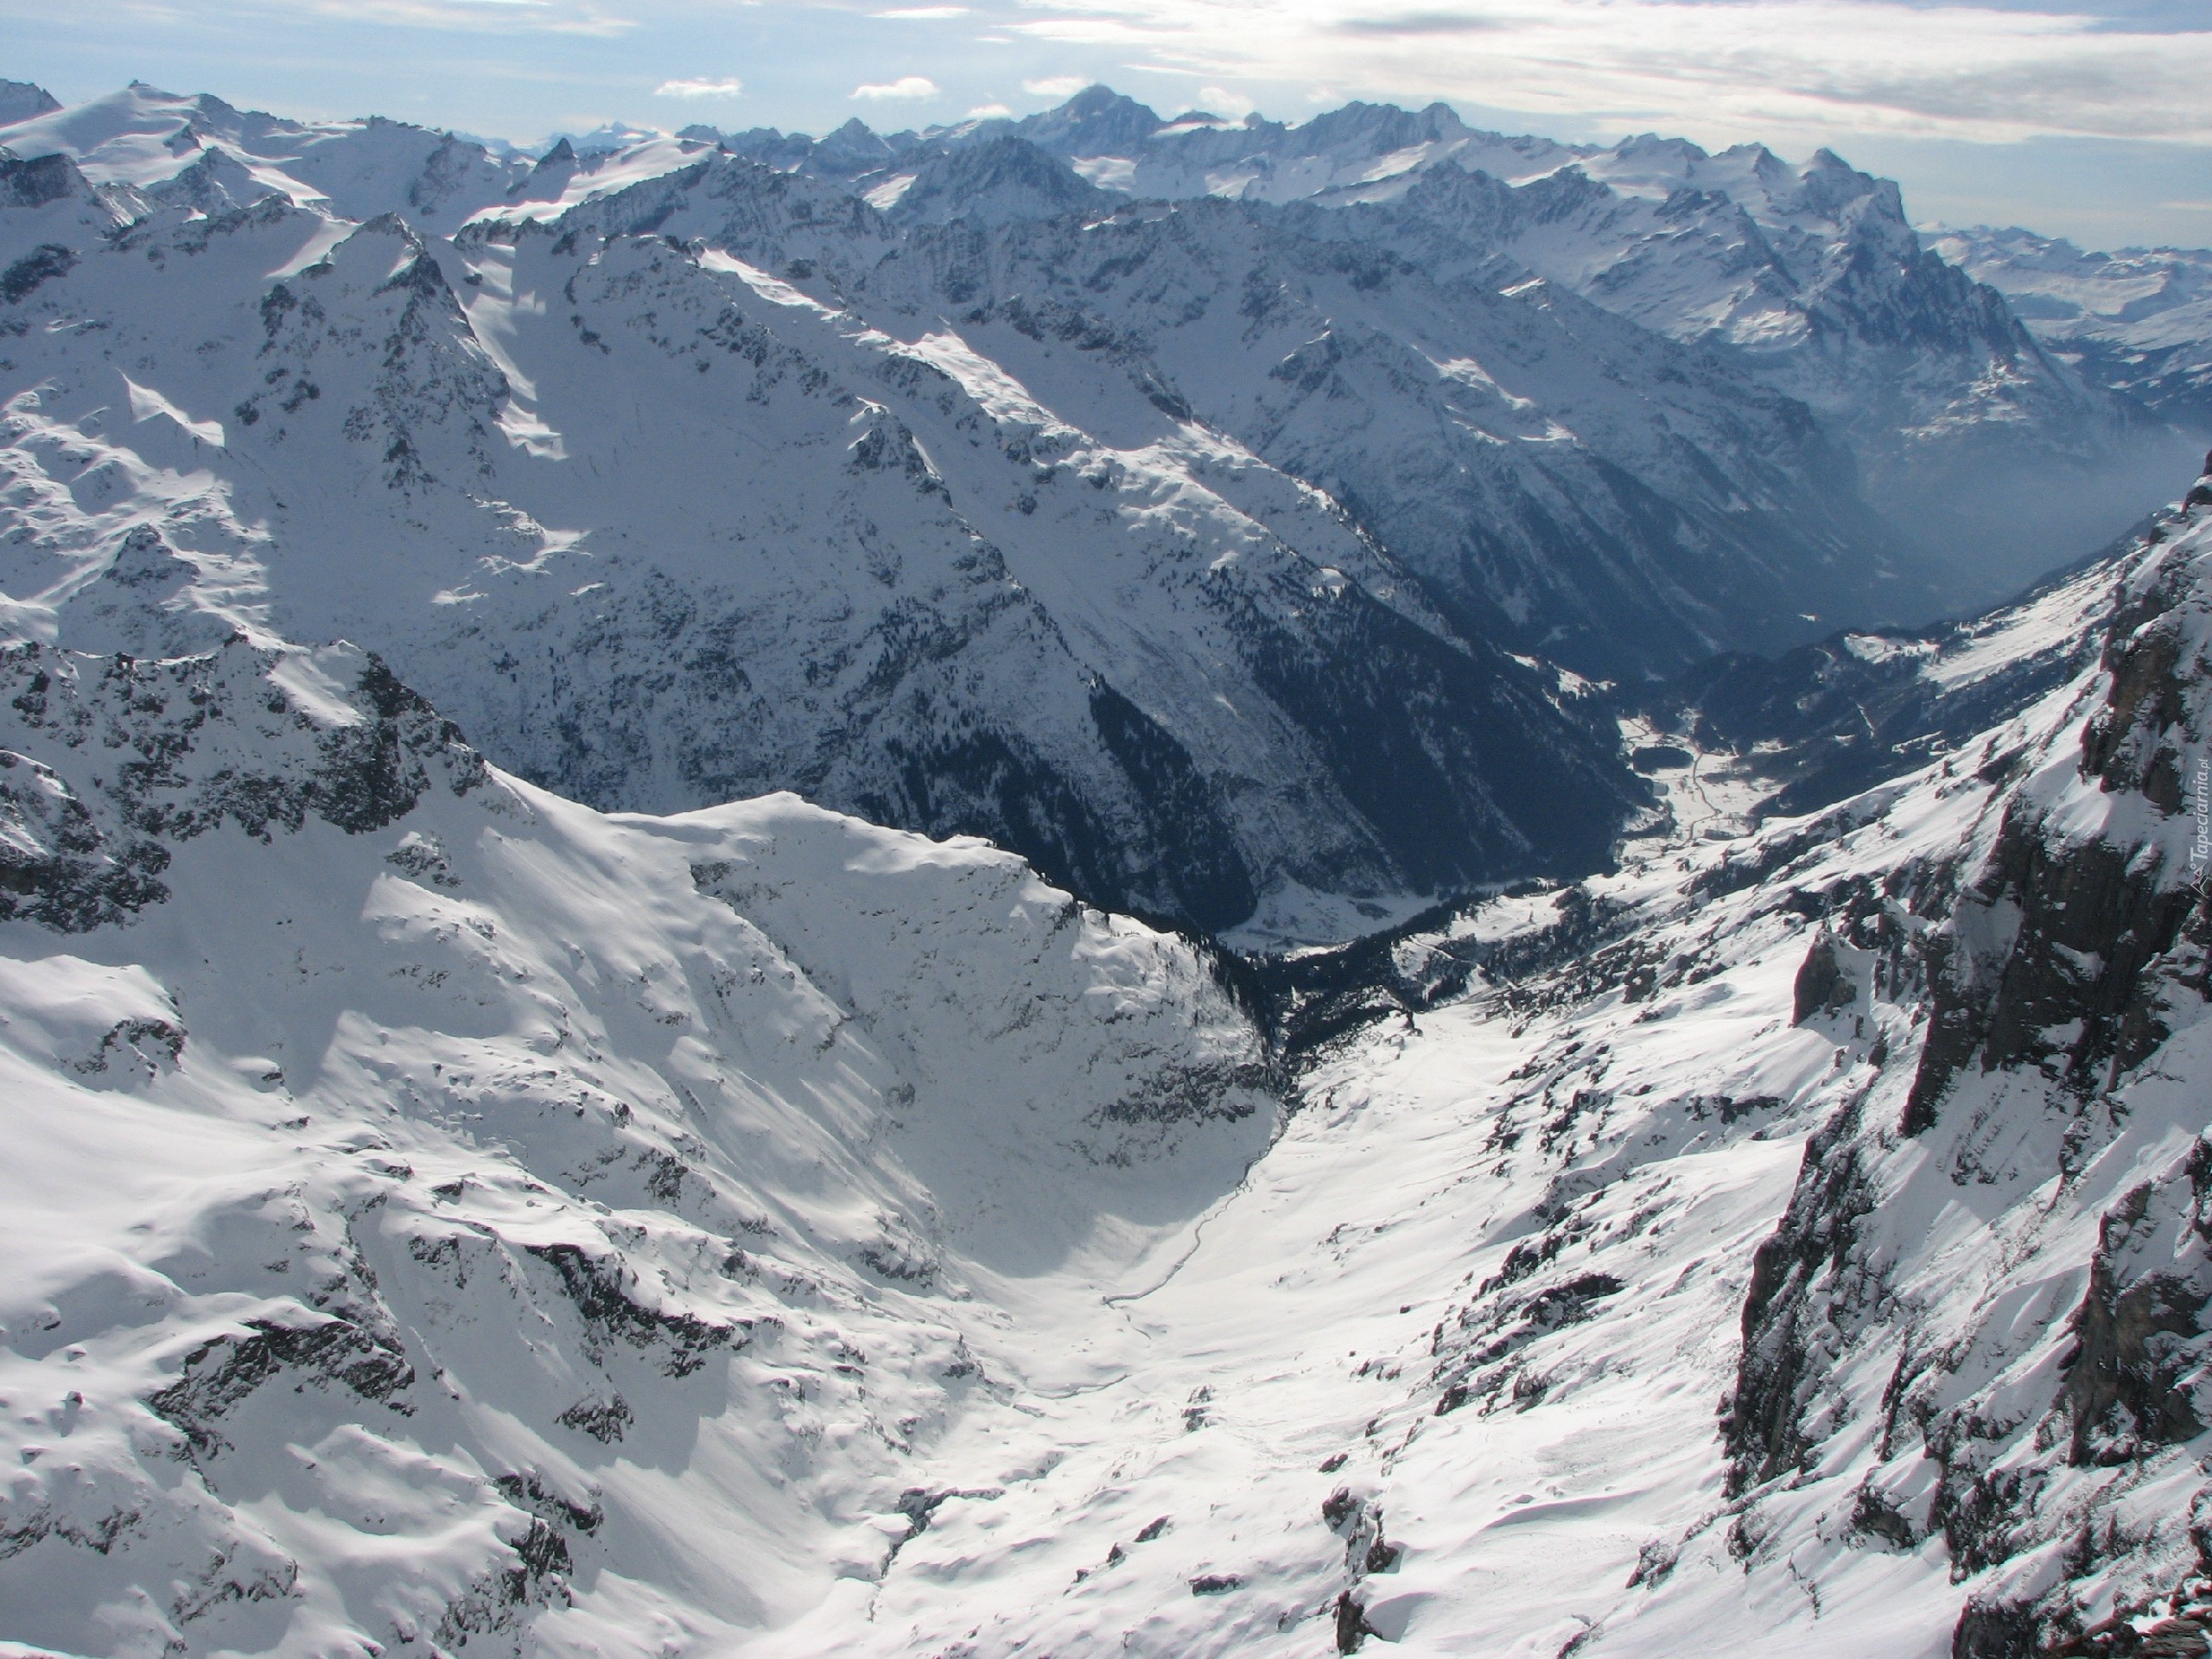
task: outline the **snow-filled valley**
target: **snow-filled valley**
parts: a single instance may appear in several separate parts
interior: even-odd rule
[[[1993,610],[1941,621],[1944,575],[1857,494],[1860,467],[1942,467],[2032,428],[2022,454],[2165,454],[2174,433],[2056,354],[1942,261],[1902,264],[1905,313],[1949,339],[1884,421],[1929,424],[1925,454],[1830,416],[1815,372],[1886,373],[1864,239],[1895,240],[1864,176],[1645,144],[1572,151],[1361,107],[1294,129],[1158,119],[1092,93],[1011,135],[701,135],[518,159],[391,122],[306,126],[138,88],[72,111],[0,99],[0,1655],[74,1656],[1325,1655],[2189,1655],[2212,1652],[2212,474],[2135,536]],[[1776,262],[1692,327],[1661,300],[1702,258],[1630,224],[1683,189],[1761,229]],[[1537,266],[1612,236],[1616,279]]]
[[[11,869],[3,1049],[9,1072],[7,1634],[27,1650],[779,1652],[1331,1652],[1371,1640],[1437,1653],[1722,1650],[1946,1652],[1966,1609],[2149,1625],[2194,1592],[2189,1507],[2201,1450],[2204,904],[2165,783],[2202,766],[2212,517],[2205,507],[1989,634],[2033,652],[2072,611],[2123,600],[2110,648],[2010,719],[1869,796],[1725,838],[1694,808],[1742,765],[1710,753],[1670,777],[1674,827],[1630,843],[1618,874],[1484,904],[1396,935],[1380,973],[1308,955],[1259,976],[1048,889],[1008,855],[868,828],[783,797],[660,819],[598,815],[500,774],[361,653],[253,648],[147,664],[16,646],[9,657]],[[1971,649],[1934,655],[1955,683],[2004,666]],[[2120,1308],[2116,1350],[2085,1358],[2105,1306]]]

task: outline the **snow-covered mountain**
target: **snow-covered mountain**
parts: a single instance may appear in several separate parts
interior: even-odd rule
[[[0,282],[14,497],[3,589],[20,638],[151,655],[213,643],[232,628],[372,646],[505,766],[597,806],[671,810],[785,786],[883,823],[995,838],[1094,901],[1269,938],[1336,936],[1484,881],[1591,869],[1642,797],[1580,680],[1669,677],[1717,650],[1770,649],[1996,595],[2118,524],[2113,496],[2163,442],[2041,352],[1996,296],[1915,244],[1893,189],[1842,166],[1637,139],[1602,151],[1471,132],[1448,113],[1354,106],[1297,127],[1159,118],[1097,88],[1046,116],[923,134],[627,136],[524,154],[385,120],[298,123],[140,86],[66,110],[28,92],[1,134]],[[2037,541],[1991,507],[1968,535],[1929,534],[1987,493],[2015,509],[2028,462],[2039,469]],[[2128,465],[2065,481],[2120,434]]]
[[[1274,213],[1205,200],[1106,219],[1009,222],[989,232],[965,221],[913,234],[901,259],[870,276],[869,292],[917,318],[953,310],[986,352],[1033,382],[1034,341],[1088,342],[1092,360],[1117,359],[1154,397],[1325,492],[1402,563],[1465,631],[1596,674],[1642,674],[1726,641],[1784,639],[1810,632],[1807,614],[1882,613],[1885,582],[1903,575],[1878,525],[1849,493],[1847,461],[1810,431],[1798,408],[1659,338],[1541,285],[1503,294],[1440,283],[1389,257],[1285,227]]]
[[[2130,394],[2194,432],[2212,432],[2212,251],[2169,247],[2123,249],[2116,252],[2086,252],[2063,238],[2048,238],[2018,228],[1942,228],[1927,233],[1926,241],[1946,259],[2005,294],[2014,311],[2055,353],[2077,364],[2085,376]]]
[[[1986,622],[1895,652],[1948,709],[1982,686],[1990,718],[1868,793],[1750,827],[1790,757],[1741,705],[1733,737],[1630,721],[1669,807],[1605,875],[1500,895],[1344,950],[1238,964],[1082,905],[980,842],[930,842],[777,797],[664,817],[599,815],[499,772],[373,655],[245,638],[160,661],[21,644],[2,657],[0,1112],[6,1112],[0,1594],[10,1652],[653,1654],[1432,1653],[2199,1653],[2212,1603],[2193,1528],[2203,1503],[2207,957],[2203,793],[2212,714],[2212,477],[2132,548]]]
[[[987,833],[1095,899],[1226,928],[1253,914],[1327,932],[1370,906],[1544,868],[1591,868],[1642,793],[1568,681],[1448,624],[1399,565],[1332,502],[1180,410],[1142,363],[1054,339],[1009,372],[935,312],[881,313],[855,298],[904,241],[873,209],[826,187],[687,144],[678,169],[618,188],[634,156],[594,164],[550,151],[487,216],[437,239],[392,213],[357,224],[322,202],[234,190],[228,150],[204,145],[172,173],[95,180],[67,156],[3,162],[11,536],[4,586],[19,637],[152,655],[248,634],[368,643],[508,765],[595,804],[671,810],[780,788],[931,833]]]
[[[1942,578],[1872,505],[2044,458],[2043,516],[2111,441],[2147,467],[2171,439],[2026,334],[2001,296],[1910,241],[1895,191],[1843,166],[1637,140],[1602,150],[1470,132],[1446,112],[1355,107],[1295,128],[1154,116],[1103,92],[1030,121],[920,134],[607,136],[524,154],[385,121],[299,124],[140,87],[71,109],[11,82],[0,103],[0,1656],[857,1656],[1791,1653],[2016,1659],[2210,1652],[2212,1110],[2212,475],[2130,543],[1971,620],[1920,626]],[[1952,520],[1993,571],[2048,566],[1965,494]]]
[[[1669,337],[1719,350],[1764,385],[1807,403],[1850,450],[1896,532],[1937,565],[1954,601],[1980,606],[2120,532],[2152,503],[2200,433],[2168,433],[2133,398],[2111,396],[2115,379],[2047,355],[1996,291],[1921,245],[1894,184],[1860,173],[1826,149],[1795,167],[1756,144],[1717,154],[1648,133],[1604,148],[1471,130],[1441,104],[1416,111],[1356,103],[1294,127],[1254,116],[1234,123],[1200,114],[1170,120],[1102,86],[1020,123],[996,119],[867,142],[850,126],[812,150],[768,130],[728,137],[740,152],[813,172],[888,206],[963,149],[1022,137],[1106,190],[1135,197],[1365,207],[1337,232],[1366,248],[1389,248],[1431,273],[1498,289],[1536,275]],[[1955,556],[1961,536],[1997,532],[2017,552],[2002,561]]]
[[[1259,1037],[1186,944],[1084,907],[988,846],[883,832],[780,796],[669,820],[601,817],[494,772],[372,656],[232,641],[207,655],[154,662],[10,648],[0,855],[0,1060],[8,1123],[4,1322],[9,1480],[0,1503],[0,1636],[51,1652],[337,1647],[423,1652],[605,1639],[620,1648],[789,1623],[838,1586],[879,1573],[900,1540],[875,1514],[880,1488],[976,1404],[1009,1398],[993,1286],[1154,1271],[1156,1248],[1228,1188],[1268,1138],[1276,1107]]]

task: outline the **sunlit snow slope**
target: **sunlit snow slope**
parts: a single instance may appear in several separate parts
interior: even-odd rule
[[[577,199],[524,181],[451,236],[436,236],[391,124],[261,137],[252,118],[141,90],[5,130],[27,148],[68,140],[82,150],[0,162],[0,417],[6,635],[139,655],[205,646],[240,626],[296,640],[353,639],[378,651],[505,766],[592,804],[667,811],[789,786],[821,803],[930,833],[986,833],[1094,901],[1225,929],[1283,895],[1320,892],[1345,913],[1529,873],[1592,868],[1641,795],[1603,728],[1550,671],[1448,622],[1403,568],[1334,501],[1191,413],[1142,354],[1061,329],[1000,330],[1019,354],[934,295],[894,308],[855,298],[864,277],[901,254],[896,228],[836,190],[692,145],[653,177],[601,166]],[[225,135],[314,173],[334,194],[231,177]],[[347,196],[330,175],[340,156],[391,165]]]
[[[673,819],[606,818],[497,774],[359,652],[262,651],[237,641],[208,657],[137,664],[22,647],[8,653],[0,1068],[4,1068],[7,1468],[0,1600],[7,1637],[64,1651],[454,1649],[468,1640],[656,1651],[664,1635],[729,1636],[788,1623],[845,1582],[881,1574],[917,1458],[973,1410],[1003,1412],[1039,1357],[998,1287],[1042,1281],[1081,1302],[1140,1272],[1264,1147],[1276,1109],[1257,1038],[1185,945],[1086,909],[980,842],[930,843],[775,798]]]
[[[6,1066],[4,1631],[18,1653],[1145,1654],[1872,1652],[1904,1656],[2201,1652],[2207,1587],[2189,1522],[2203,1483],[2204,896],[2189,877],[2211,677],[2212,480],[2143,543],[1929,668],[1962,679],[2083,616],[2105,645],[2066,680],[1878,791],[1747,833],[1760,753],[1698,750],[1662,775],[1674,811],[1609,877],[1503,897],[1349,951],[1234,967],[1076,903],[976,842],[929,843],[775,798],[661,819],[594,814],[511,779],[365,653],[252,645],[159,661],[9,652],[0,1062]]]

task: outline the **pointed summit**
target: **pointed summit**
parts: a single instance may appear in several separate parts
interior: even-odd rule
[[[32,83],[0,79],[0,128],[59,111],[63,105],[42,87]]]
[[[1166,124],[1154,110],[1101,84],[1089,86],[1057,108],[1020,123],[1021,136],[1046,149],[1068,156],[1089,156],[1112,153],[1142,143]]]
[[[818,148],[828,168],[846,175],[856,174],[884,164],[894,157],[894,147],[856,116],[823,138]]]
[[[943,223],[957,218],[988,225],[1086,213],[1102,207],[1110,199],[1059,158],[1033,143],[1010,133],[957,149],[932,159],[918,171],[892,211],[893,219],[909,223]]]

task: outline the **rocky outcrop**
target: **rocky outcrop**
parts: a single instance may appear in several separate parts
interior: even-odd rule
[[[2207,1501],[2195,1464],[2212,1417],[2206,1316],[2212,1305],[2202,1085],[2212,925],[2199,806],[2182,785],[2212,764],[2212,517],[2191,499],[2126,558],[2101,660],[2072,687],[2045,698],[2042,720],[1993,737],[2016,777],[1965,860],[1957,899],[1906,937],[1927,971],[1925,1031],[1909,1079],[1879,1086],[1815,1136],[1783,1224],[1761,1249],[1745,1313],[1745,1352],[1724,1425],[1738,1487],[1752,1514],[1836,1454],[1840,1436],[1872,1432],[1852,1524],[1862,1537],[1905,1549],[1940,1535],[1967,1597],[1953,1651],[2023,1659],[2065,1655],[2194,1652],[2205,1561],[2190,1512]],[[1797,982],[1801,1009],[1826,1005],[1840,982],[1819,938]],[[1989,1313],[2007,1299],[2040,1298],[2037,1318],[2011,1326]],[[1878,1400],[1859,1382],[1878,1348],[1895,1355]]]
[[[2184,757],[2202,754],[2207,732],[2204,643],[2211,606],[2201,559],[2184,556],[2159,558],[2132,583],[2106,633],[2101,701],[2080,731],[2077,779],[2097,791],[2110,829],[2102,834],[2070,833],[2065,815],[2082,805],[2050,790],[2024,791],[2008,807],[1994,849],[1931,950],[1933,989],[1929,1042],[1904,1113],[1908,1133],[1930,1128],[1958,1071],[1977,1059],[1984,1071],[2027,1065],[2054,1071],[2078,1093],[2109,1089],[2168,1037],[2170,997],[2206,995],[2202,966],[2209,926],[2203,862],[2189,846],[2201,831],[2182,831]],[[2153,532],[2154,548],[2190,520]],[[2110,810],[2126,802],[2141,803],[2133,817]]]
[[[355,835],[382,828],[405,815],[434,786],[463,796],[486,781],[487,768],[457,731],[373,656],[343,646],[318,653],[263,648],[236,637],[213,653],[156,662],[87,657],[29,644],[0,652],[0,920],[19,917],[61,931],[81,931],[121,920],[168,895],[161,878],[177,845],[226,824],[261,840],[318,819]]]
[[[271,1318],[248,1321],[243,1332],[211,1339],[185,1357],[178,1379],[148,1396],[153,1412],[181,1431],[196,1456],[211,1458],[227,1447],[218,1426],[255,1390],[281,1376],[294,1373],[324,1387],[340,1382],[361,1399],[408,1411],[404,1394],[416,1381],[415,1371],[394,1335],[372,1335],[342,1317],[327,1316],[290,1323]]]
[[[2125,1465],[2159,1447],[2186,1443],[2209,1427],[2201,1412],[2212,1400],[2207,1376],[2206,1313],[2212,1306],[2212,1255],[2203,1248],[2212,1224],[2212,1141],[2199,1138],[2183,1168],[2183,1178],[2139,1185],[2101,1219],[2087,1291],[2072,1322],[2077,1345],[2069,1357],[2063,1399],[2071,1429],[2069,1456],[2077,1465]]]

